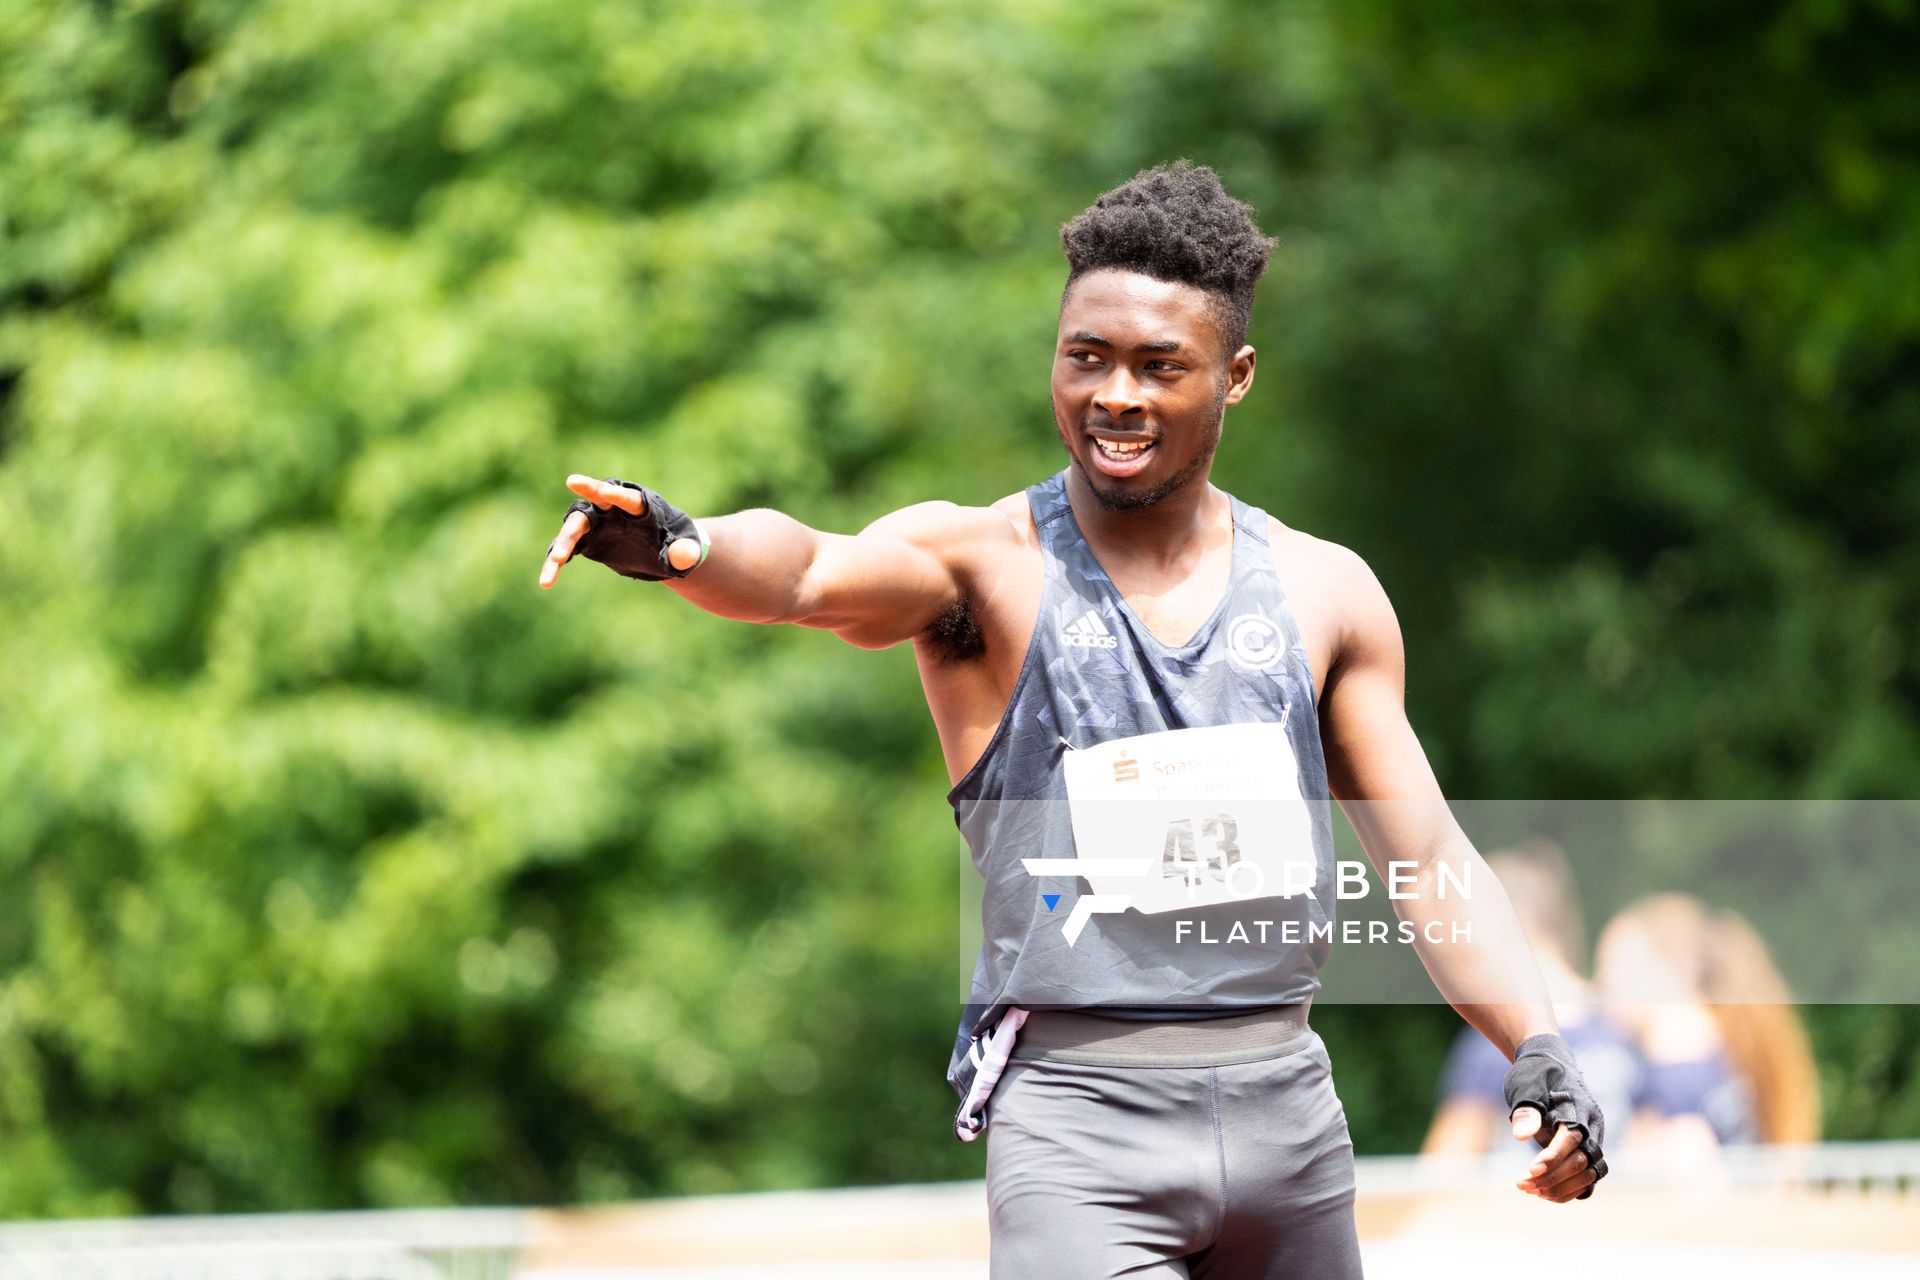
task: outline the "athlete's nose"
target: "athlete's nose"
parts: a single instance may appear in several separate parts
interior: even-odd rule
[[[1139,383],[1130,370],[1117,366],[1096,391],[1092,399],[1093,406],[1110,418],[1117,420],[1127,416],[1137,416],[1144,413],[1145,405],[1139,393]]]

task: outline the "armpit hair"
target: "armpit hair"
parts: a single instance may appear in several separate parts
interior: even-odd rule
[[[953,602],[929,625],[923,635],[934,654],[943,662],[956,662],[978,657],[985,652],[984,637],[966,600],[962,598]]]

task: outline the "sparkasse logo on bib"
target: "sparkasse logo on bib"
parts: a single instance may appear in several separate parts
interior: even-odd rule
[[[1061,639],[1067,647],[1098,649],[1116,649],[1119,641],[1108,631],[1095,610],[1088,610],[1084,615],[1061,630]]]

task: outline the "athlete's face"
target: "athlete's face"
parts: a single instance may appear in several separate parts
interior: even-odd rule
[[[1206,476],[1221,433],[1224,409],[1242,398],[1252,383],[1256,353],[1250,345],[1226,354],[1216,314],[1220,304],[1204,290],[1127,271],[1102,270],[1076,280],[1062,302],[1052,379],[1052,397],[1058,432],[1078,470],[1098,500],[1112,510],[1145,507]]]

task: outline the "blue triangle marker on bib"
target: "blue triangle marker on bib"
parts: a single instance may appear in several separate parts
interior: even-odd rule
[[[1062,895],[1055,893],[1053,894],[1043,894],[1042,897],[1046,904],[1049,912],[1054,910]]]

